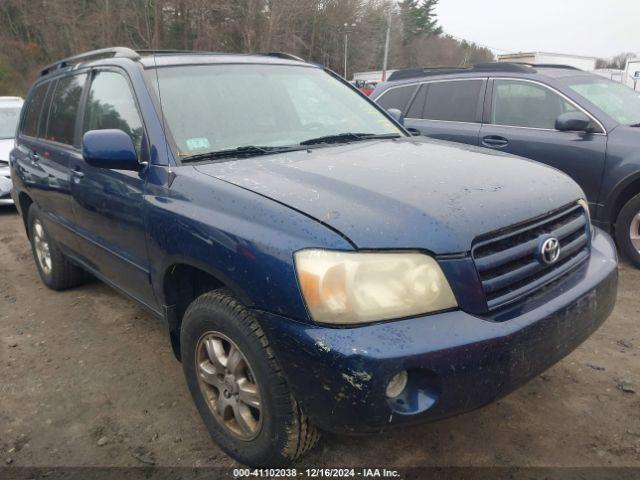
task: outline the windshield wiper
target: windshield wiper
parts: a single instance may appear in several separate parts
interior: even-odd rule
[[[344,143],[352,141],[358,141],[381,138],[399,138],[400,134],[384,134],[362,133],[345,132],[337,134],[324,136],[310,139],[300,142],[300,145],[308,145],[336,143]]]
[[[238,158],[245,158],[289,151],[300,150],[300,146],[272,147],[274,146],[256,146],[250,145],[240,147],[191,155],[181,158],[182,163],[197,162],[197,161],[235,157]]]

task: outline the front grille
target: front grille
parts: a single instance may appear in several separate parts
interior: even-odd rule
[[[582,206],[576,204],[531,221],[478,239],[472,249],[472,255],[481,280],[489,311],[514,302],[554,281],[579,265],[589,257],[590,235],[587,215]],[[541,248],[545,240],[554,236],[560,242],[560,255],[554,264],[546,264],[542,257]]]

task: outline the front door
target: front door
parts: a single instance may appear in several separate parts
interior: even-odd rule
[[[155,307],[155,301],[150,282],[146,242],[145,214],[143,199],[145,184],[143,167],[139,172],[103,169],[88,165],[83,159],[78,159],[72,167],[71,190],[76,221],[79,227],[81,239],[81,252],[83,259],[102,277],[148,306]],[[109,69],[93,71],[82,122],[82,132],[104,129],[120,129],[131,136],[138,151],[139,158],[146,154],[144,129],[132,89],[125,74],[117,70]]]
[[[578,106],[552,89],[540,83],[513,79],[495,79],[492,86],[490,115],[485,117],[486,123],[482,125],[480,136],[481,145],[538,161],[556,168],[568,174],[581,186],[591,205],[597,202],[605,163],[607,137],[601,126],[594,120],[595,133],[575,132],[562,132],[555,129],[555,123],[558,116],[564,113],[577,110]]]

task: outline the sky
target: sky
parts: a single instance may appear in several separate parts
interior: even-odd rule
[[[623,52],[640,52],[640,0],[440,0],[436,10],[440,24],[448,34],[489,47],[497,54],[530,51],[562,53],[608,58]]]

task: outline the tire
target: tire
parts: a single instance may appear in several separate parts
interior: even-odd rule
[[[57,291],[67,289],[80,284],[86,279],[86,275],[81,268],[71,263],[64,255],[55,241],[47,231],[44,226],[40,212],[36,205],[32,204],[29,209],[27,214],[28,222],[28,230],[32,251],[39,275],[43,283],[49,288]],[[48,252],[48,260],[44,260],[39,254],[43,249]]]
[[[616,240],[621,254],[631,262],[635,267],[640,268],[640,194],[634,197],[626,203],[619,213],[616,225]]]
[[[320,436],[302,412],[291,394],[286,381],[269,345],[267,338],[250,310],[245,307],[225,288],[200,295],[188,308],[184,316],[181,331],[181,347],[183,368],[190,391],[201,416],[213,440],[229,455],[241,463],[254,467],[270,467],[287,465],[315,446]],[[259,409],[254,408],[255,395],[243,404],[240,390],[258,392]],[[221,377],[222,370],[228,371],[234,365],[241,365],[234,368],[233,378],[229,381],[230,376]],[[244,422],[238,422],[236,412],[243,412]],[[239,356],[231,351],[232,347],[240,351],[242,358],[234,362]],[[234,378],[241,387],[233,392]],[[223,389],[231,395],[226,396]]]

